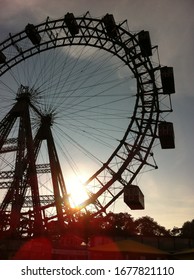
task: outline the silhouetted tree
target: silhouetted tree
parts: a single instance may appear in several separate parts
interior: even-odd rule
[[[181,232],[182,230],[181,235],[183,237],[190,238],[194,238],[194,218],[192,221],[188,221],[183,224],[182,228]]]
[[[106,215],[101,214],[97,216],[93,216],[92,213],[88,212],[89,213],[81,213],[77,214],[75,221],[71,223],[69,227],[70,231],[77,233],[82,236],[89,236],[94,234],[121,235],[123,234],[128,235],[132,235],[136,234],[136,229],[135,225],[134,220],[130,214],[126,213],[116,213],[110,212]]]
[[[103,229],[107,231],[108,233],[117,234],[135,234],[135,227],[134,220],[130,214],[126,213],[116,213],[110,212],[104,217],[103,224]]]
[[[168,236],[172,235],[176,236],[180,234],[175,229],[171,231],[160,225],[152,218],[148,216],[141,217],[135,220],[129,213],[116,213],[110,212],[106,215],[101,214],[95,217],[92,213],[88,212],[86,213],[82,212],[77,215],[75,221],[71,223],[69,227],[70,231],[83,237],[86,237],[97,234],[116,235],[123,235],[127,236],[134,235],[139,234],[137,235],[152,236]],[[186,234],[187,229],[189,226],[185,224],[185,229],[184,233]]]
[[[180,236],[182,233],[182,228],[175,227],[174,226],[172,230],[170,230],[170,235],[173,236]]]
[[[148,216],[145,216],[140,218],[135,221],[136,226],[137,234],[147,236],[170,236],[170,234],[169,230],[166,230],[165,227],[161,226],[156,222],[155,223],[154,219]]]

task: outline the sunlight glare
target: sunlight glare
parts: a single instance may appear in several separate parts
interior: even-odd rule
[[[84,181],[85,183],[87,179],[86,179],[87,177],[83,175],[78,175],[80,176],[70,176],[67,180],[66,178],[67,187],[70,198],[70,204],[72,208],[76,208],[76,206],[77,206],[83,202],[87,199],[88,199],[88,195],[84,186]]]

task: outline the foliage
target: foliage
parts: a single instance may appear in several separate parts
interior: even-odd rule
[[[145,216],[140,218],[135,221],[136,226],[137,234],[145,236],[169,236],[170,234],[170,232],[169,231],[164,228],[166,227],[160,226],[156,221],[155,223],[154,219],[148,216]]]
[[[182,232],[182,228],[174,227],[173,228],[170,232],[170,235],[173,236],[180,236]]]
[[[114,234],[118,234],[123,235],[121,234],[128,235],[132,235],[136,234],[136,230],[134,220],[132,216],[130,214],[126,213],[114,213],[110,212],[105,218],[104,228],[106,231],[106,232]]]
[[[192,221],[188,221],[184,223],[182,227],[180,236],[182,236],[188,238],[194,238],[194,218]]]
[[[118,235],[123,235],[128,236],[133,235],[156,236],[170,236],[170,231],[165,229],[165,227],[161,226],[150,217],[146,216],[136,220],[128,213],[116,213],[110,212],[106,215],[103,216],[102,214],[96,217],[92,217],[92,213],[81,213],[77,216],[75,221],[71,224],[71,231],[78,232],[83,236],[88,236],[93,234],[97,234]]]
[[[135,220],[129,213],[116,213],[110,212],[105,215],[102,214],[95,217],[91,212],[83,213],[82,212],[77,214],[76,219],[69,225],[68,230],[76,234],[79,233],[82,237],[90,236],[94,234],[104,234],[112,236],[131,236],[135,235],[150,236],[173,236],[189,238],[194,238],[194,220],[185,222],[181,228],[175,227],[171,230],[166,229],[165,227],[160,225],[152,218],[148,216],[144,216],[139,218]]]

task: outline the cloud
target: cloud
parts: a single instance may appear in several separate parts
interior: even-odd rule
[[[70,1],[66,0],[54,0],[50,1],[44,0],[33,0],[29,1],[21,0],[0,0],[1,7],[0,14],[0,22],[1,36],[10,33],[14,33],[23,29],[28,22],[37,23],[44,21],[46,17],[57,18],[61,17],[68,12],[72,12],[77,16],[82,15],[89,11],[93,17],[100,17],[107,13],[113,13],[117,22],[127,19],[130,30],[138,31],[142,29],[146,29],[150,31],[151,39],[153,45],[159,45],[159,51],[161,64],[173,66],[176,77],[176,87],[179,91],[178,94],[192,95],[189,85],[194,74],[194,58],[189,55],[194,48],[194,41],[192,37],[194,22],[193,12],[194,2],[191,0],[184,1],[180,0],[170,1],[166,0],[162,1],[149,0],[145,1],[139,0],[134,1],[128,0],[100,0],[99,1],[93,0],[74,0]]]

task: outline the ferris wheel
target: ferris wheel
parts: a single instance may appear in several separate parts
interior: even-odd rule
[[[154,159],[153,150],[160,140],[162,148],[174,148],[174,137],[173,124],[164,120],[172,110],[171,96],[175,91],[172,67],[162,66],[159,61],[157,46],[152,46],[148,31],[132,32],[128,30],[127,21],[116,23],[112,14],[108,14],[101,18],[92,18],[88,12],[84,16],[76,17],[71,13],[67,13],[63,18],[57,19],[46,18],[46,21],[37,25],[27,24],[24,30],[14,35],[10,33],[8,38],[0,44],[0,202],[1,232],[16,232],[23,236],[37,235],[48,229],[51,222],[57,222],[61,229],[73,219],[78,212],[84,211],[93,217],[105,212],[121,198],[132,209],[144,209],[144,198],[140,189],[135,183],[139,174],[145,170],[158,168]]]

